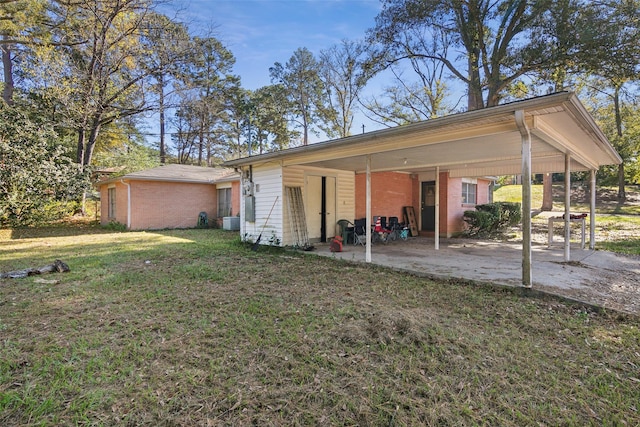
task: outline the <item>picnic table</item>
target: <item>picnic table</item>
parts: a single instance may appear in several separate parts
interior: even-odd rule
[[[581,241],[581,249],[585,249],[585,240],[586,220],[587,214],[583,213],[581,214],[571,214],[569,221],[572,222],[580,223]],[[565,220],[564,216],[548,217],[548,247],[550,247],[555,243],[554,241],[553,224],[556,222],[563,222],[563,224]],[[560,243],[565,243],[563,242],[557,242]]]

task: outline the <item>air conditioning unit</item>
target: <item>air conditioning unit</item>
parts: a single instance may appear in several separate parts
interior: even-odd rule
[[[240,230],[240,218],[238,217],[223,217],[223,228],[224,230],[235,231]]]

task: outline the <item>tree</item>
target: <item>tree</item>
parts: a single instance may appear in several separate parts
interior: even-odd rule
[[[256,149],[259,154],[288,148],[290,141],[299,137],[299,133],[294,130],[289,130],[287,124],[287,113],[289,105],[285,88],[280,85],[271,85],[260,88],[251,94],[248,107],[248,129],[250,133],[249,138],[252,143],[252,149]]]
[[[640,154],[640,110],[638,106],[638,92],[629,90],[624,87],[618,87],[610,88],[607,81],[593,76],[589,81],[589,85],[585,93],[585,99],[587,106],[601,128],[623,160],[622,165],[618,165],[615,170],[605,169],[611,173],[611,183],[618,183],[618,203],[623,204],[626,198],[624,189],[626,181],[637,181],[635,174],[638,169]],[[607,175],[602,177],[607,179]]]
[[[198,123],[197,117],[191,105],[183,99],[180,107],[173,118],[172,123],[176,131],[172,135],[173,146],[176,152],[176,158],[179,164],[189,164],[192,160],[193,151],[197,151],[197,145],[196,141],[199,133],[197,129]]]
[[[281,84],[284,89],[291,108],[289,113],[293,120],[302,130],[303,145],[308,145],[309,132],[317,133],[317,124],[326,121],[331,112],[326,109],[324,82],[320,79],[320,66],[311,52],[306,48],[298,48],[293,55],[285,65],[277,62],[269,70],[273,84]]]
[[[32,45],[39,42],[42,35],[43,28],[42,24],[46,21],[46,10],[47,0],[2,0],[0,11],[0,49],[2,58],[3,74],[3,90],[2,99],[9,105],[13,105],[14,81],[13,63],[17,45]]]
[[[66,155],[52,124],[47,122],[37,115],[30,117],[19,107],[10,108],[0,105],[0,226],[29,225],[43,221],[51,221],[69,213],[69,209],[74,207],[78,196],[88,189],[88,173],[84,173],[70,156]]]
[[[191,50],[193,56],[187,60],[182,79],[183,86],[181,90],[182,104],[188,105],[188,109],[184,111],[181,120],[196,120],[196,122],[188,125],[197,135],[198,142],[197,147],[198,158],[196,163],[201,165],[206,159],[207,165],[211,163],[214,144],[224,142],[219,139],[225,137],[218,127],[224,125],[231,99],[233,93],[239,85],[239,78],[230,74],[235,60],[232,54],[220,41],[213,37],[194,37]]]
[[[98,2],[91,0],[79,0],[63,4],[67,15],[66,32],[57,34],[62,43],[69,62],[64,69],[66,73],[62,80],[57,80],[68,92],[68,98],[73,101],[66,104],[66,109],[70,122],[74,123],[77,133],[77,161],[83,168],[90,165],[101,128],[117,119],[139,114],[150,109],[142,92],[144,79],[156,71],[157,67],[149,65],[143,66],[141,62],[146,58],[144,46],[140,39],[142,25],[150,10],[150,0],[106,0]]]
[[[152,70],[149,76],[152,90],[157,95],[157,110],[159,117],[159,154],[161,163],[165,163],[167,158],[166,145],[166,110],[172,106],[167,100],[176,90],[167,90],[170,82],[177,79],[180,72],[184,67],[183,65],[191,55],[192,44],[186,27],[182,24],[173,22],[166,16],[156,13],[150,13],[147,19],[142,23],[143,35],[142,42],[145,48],[145,58],[144,65]]]
[[[404,77],[402,72],[396,69],[395,65],[390,65],[388,69],[394,78],[393,84],[384,88],[383,99],[389,100],[386,104],[377,97],[373,96],[363,101],[367,117],[374,121],[387,126],[392,125],[400,125],[438,117],[453,112],[455,108],[447,103],[448,89],[443,77],[444,67],[440,62],[422,58],[412,58],[408,61],[419,80],[413,81]]]
[[[358,97],[365,84],[365,80],[361,78],[360,66],[365,50],[363,44],[343,39],[340,45],[335,45],[320,53],[320,76],[327,92],[328,110],[335,113],[328,116],[329,122],[325,133],[341,137],[350,136]]]
[[[466,85],[469,111],[498,104],[507,87],[525,74],[551,67],[564,57],[565,52],[551,48],[553,40],[542,30],[554,2],[550,0],[540,0],[533,2],[525,0],[473,0],[467,1],[451,0],[426,1],[422,0],[383,0],[383,9],[376,19],[376,26],[369,31],[368,40],[376,45],[372,54],[371,69],[384,69],[391,65],[410,58],[425,58],[441,62],[453,76]],[[461,50],[463,60],[456,56]]]
[[[640,37],[640,2],[636,0],[628,0],[623,2],[613,1],[598,2],[585,10],[579,23],[584,29],[578,57],[586,72],[597,77],[593,81],[592,89],[609,98],[613,108],[615,124],[615,131],[608,135],[623,159],[622,163],[618,166],[618,201],[621,205],[626,200],[625,183],[625,165],[636,159],[636,152],[632,143],[625,135],[624,100],[629,100],[634,106],[637,98],[629,94],[625,98],[626,87],[631,86],[640,79],[640,47],[637,42]]]

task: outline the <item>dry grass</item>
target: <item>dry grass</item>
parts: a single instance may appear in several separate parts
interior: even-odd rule
[[[71,273],[39,277],[57,282],[44,284],[33,278],[0,281],[0,425],[163,425],[167,426],[250,425],[640,425],[640,332],[638,319],[606,312],[598,313],[554,299],[523,298],[507,290],[496,290],[467,284],[435,282],[369,265],[358,265],[313,255],[262,248],[256,254],[237,241],[236,235],[217,230],[194,230],[136,233],[78,232],[70,229],[40,236],[37,230],[0,241],[0,271],[50,263],[56,257],[69,263]]]

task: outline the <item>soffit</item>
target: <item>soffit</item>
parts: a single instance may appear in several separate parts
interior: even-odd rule
[[[437,167],[454,175],[465,176],[497,175],[521,172],[522,154],[522,137],[514,116],[514,111],[523,109],[531,137],[532,173],[564,171],[565,155],[571,154],[571,171],[594,169],[604,164],[612,164],[620,159],[573,94],[558,94],[552,96],[509,104],[490,109],[455,115],[383,131],[379,131],[302,148],[263,156],[270,161],[276,160],[283,166],[302,165],[352,171],[359,173],[366,171],[367,156],[371,158],[371,171],[403,171],[409,173],[418,173],[433,170]]]

